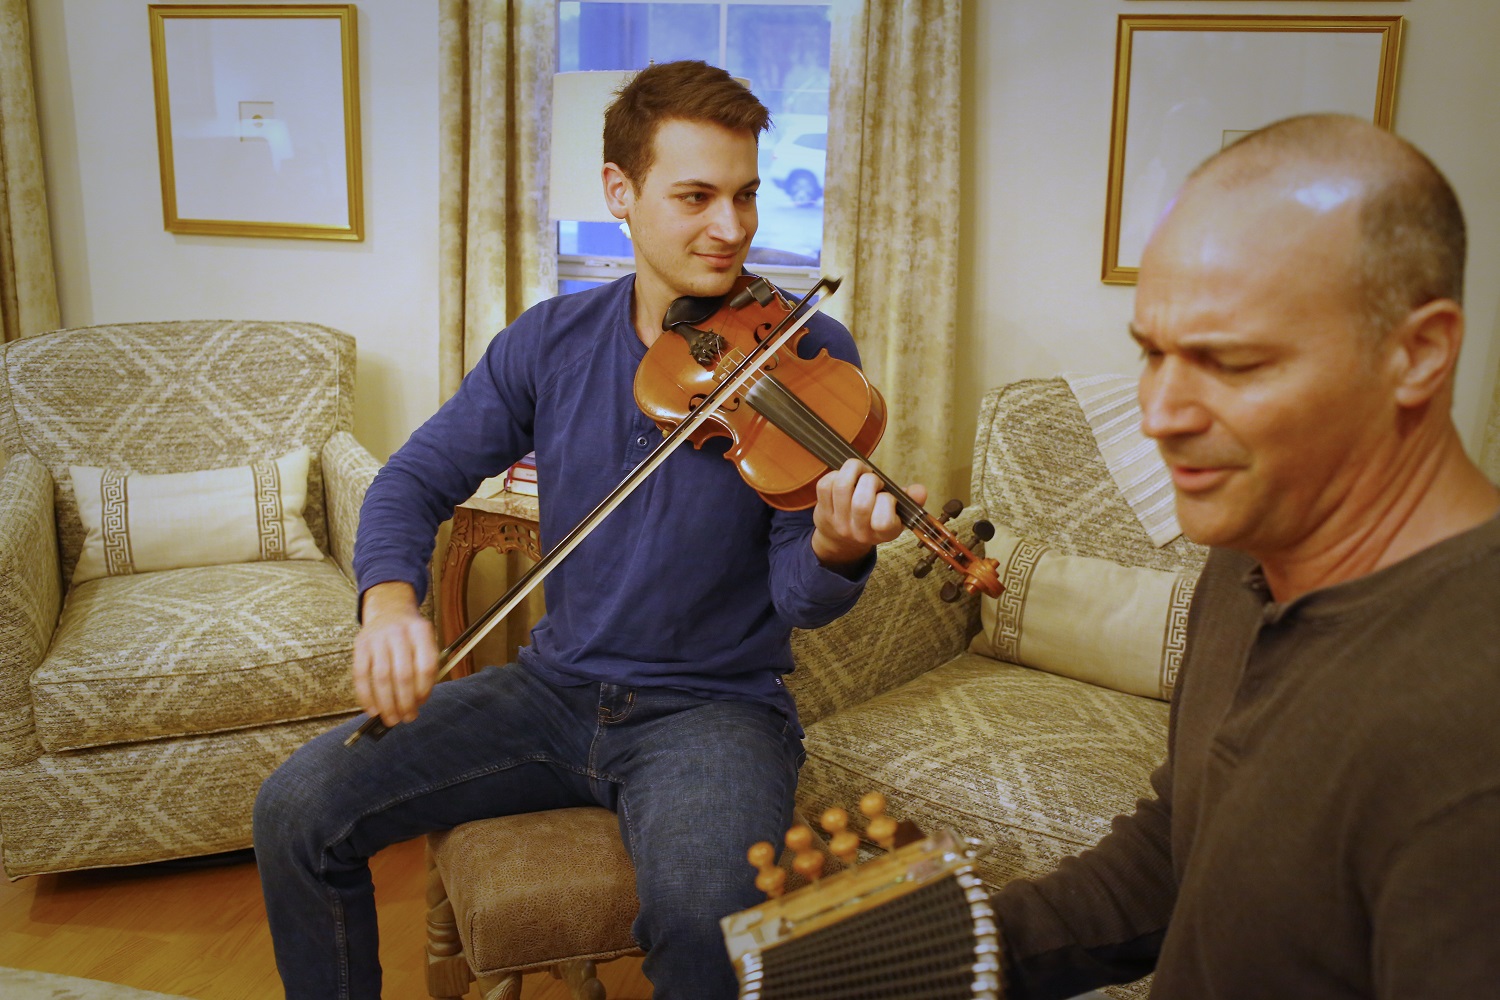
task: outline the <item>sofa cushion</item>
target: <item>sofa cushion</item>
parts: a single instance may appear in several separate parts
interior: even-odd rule
[[[1107,470],[1092,431],[1072,391],[1062,378],[1022,380],[987,392],[983,399],[973,455],[972,501],[980,505],[990,520],[1024,537],[1043,539],[1059,551],[1170,571],[1198,571],[1208,551],[1183,536],[1160,548],[1156,547]]]
[[[353,715],[301,721],[218,734],[96,748],[44,756],[17,767],[0,769],[0,812],[4,873],[10,877],[219,853],[250,847],[252,807],[262,781],[298,747]]]
[[[1126,693],[1169,700],[1185,648],[1187,614],[1195,583],[1194,575],[1120,565],[1110,560],[1069,555],[1042,543],[1000,530],[986,545],[986,555],[998,560],[1004,592],[997,598],[983,596],[981,606],[982,630],[969,646],[972,652],[1066,676]]]
[[[1149,776],[1165,755],[1169,705],[1012,664],[966,653],[904,685],[808,726],[797,804],[810,817],[832,805],[849,808],[870,790],[886,794],[891,815],[930,830],[946,826],[992,847],[977,868],[992,889],[1017,876],[1039,875],[1053,869],[1061,859],[1090,847],[1109,831],[1111,819],[1149,793]]]
[[[323,558],[303,520],[310,452],[304,447],[277,458],[228,468],[150,475],[97,467],[69,466],[85,539],[72,579],[74,585],[99,577],[191,567],[267,560]]]
[[[349,668],[356,629],[354,588],[328,561],[246,563],[96,579],[72,589],[48,655],[30,679],[38,740],[49,751],[218,731],[349,711],[355,706]]]

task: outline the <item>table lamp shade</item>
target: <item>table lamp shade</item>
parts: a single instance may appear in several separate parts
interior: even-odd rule
[[[602,136],[604,110],[619,89],[636,71],[579,71],[554,74],[553,81],[550,186],[550,216],[555,220],[604,222],[615,221],[605,202],[601,173],[603,161]]]

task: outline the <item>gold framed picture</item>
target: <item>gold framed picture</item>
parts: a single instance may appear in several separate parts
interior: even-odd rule
[[[149,6],[151,44],[165,230],[173,233],[362,241],[363,237],[356,16],[355,4],[153,4]]]
[[[1349,16],[1119,15],[1106,208],[1102,279],[1107,284],[1134,284],[1144,243],[1178,188],[1199,163],[1234,140],[1271,122],[1300,113],[1339,112],[1361,116],[1388,130],[1392,125],[1404,17],[1377,15]]]

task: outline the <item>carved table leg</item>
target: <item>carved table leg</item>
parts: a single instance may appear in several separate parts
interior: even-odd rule
[[[440,643],[445,646],[462,633],[468,624],[467,603],[467,592],[470,569],[475,555],[480,546],[474,536],[473,512],[460,506],[455,512],[442,570],[441,588]],[[449,673],[454,678],[465,676],[472,672],[472,654],[464,657]]]

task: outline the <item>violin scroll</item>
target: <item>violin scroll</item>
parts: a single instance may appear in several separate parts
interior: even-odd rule
[[[1005,589],[999,581],[997,560],[977,557],[973,550],[994,536],[993,524],[983,519],[973,524],[974,538],[965,546],[944,525],[963,510],[963,504],[955,499],[945,504],[940,514],[934,517],[918,507],[916,517],[905,521],[929,552],[913,567],[913,575],[918,578],[926,577],[940,558],[963,577],[961,581],[947,580],[941,589],[940,596],[945,602],[954,603],[964,594],[984,593],[997,598]]]

